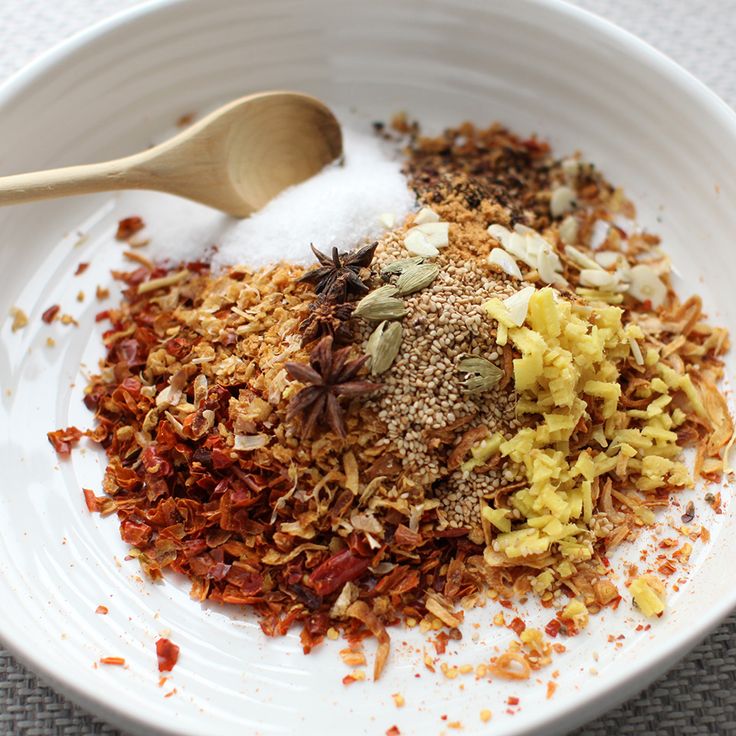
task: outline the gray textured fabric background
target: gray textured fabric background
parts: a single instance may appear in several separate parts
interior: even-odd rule
[[[699,736],[707,734],[736,734],[736,619],[735,615],[663,678],[635,698],[576,732],[575,736],[606,736],[613,733],[628,736]],[[576,4],[610,19],[668,54],[717,92],[730,104],[736,107],[736,0],[576,0]],[[133,4],[139,0],[0,0],[0,81],[42,51],[85,26]],[[119,733],[56,694],[0,648],[0,736],[81,736]]]

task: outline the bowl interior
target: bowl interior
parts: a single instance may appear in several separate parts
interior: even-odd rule
[[[107,306],[93,297],[96,284],[110,285],[109,270],[122,263],[121,249],[111,238],[118,218],[139,213],[149,222],[181,205],[163,195],[125,193],[15,207],[0,212],[0,314],[20,306],[31,319],[26,329],[12,333],[9,319],[1,325],[0,378],[0,458],[7,475],[0,491],[0,591],[4,612],[0,635],[13,650],[78,700],[128,726],[177,733],[338,733],[349,718],[352,733],[381,733],[396,723],[404,734],[441,731],[443,714],[474,731],[481,708],[493,710],[495,733],[533,732],[544,721],[547,733],[575,724],[642,685],[729,610],[736,600],[736,571],[717,562],[736,553],[727,487],[723,515],[704,520],[711,528],[711,543],[697,546],[689,581],[673,599],[673,610],[649,631],[636,634],[627,614],[595,620],[560,662],[560,686],[553,700],[545,700],[545,688],[496,682],[450,681],[421,668],[421,638],[396,631],[394,660],[381,683],[344,688],[337,644],[304,659],[296,635],[267,642],[252,617],[190,602],[184,580],[154,586],[140,579],[136,561],[127,561],[114,520],[89,516],[80,488],[99,488],[103,464],[94,450],[58,463],[44,433],[66,425],[88,426],[80,362],[93,369],[100,352],[95,313]],[[373,1],[219,0],[209,3],[187,0],[146,5],[56,51],[0,91],[0,174],[103,159],[140,150],[169,130],[178,116],[256,91],[281,88],[311,93],[370,122],[404,109],[431,130],[467,119],[483,125],[497,119],[522,133],[539,133],[561,154],[580,150],[636,201],[642,223],[663,236],[685,292],[700,292],[714,320],[736,330],[736,303],[731,297],[736,265],[728,237],[736,231],[736,168],[736,116],[681,70],[639,42],[588,15],[557,2],[442,0]],[[479,640],[460,643],[457,661],[479,664],[510,639],[490,624],[495,608],[472,614],[481,625]],[[170,682],[159,689],[153,641],[169,631],[183,653]],[[40,314],[54,302],[77,318],[80,327],[44,326]],[[99,656],[125,656],[128,668],[92,668]],[[521,697],[522,708],[513,717],[504,713],[508,695]],[[627,635],[620,650],[606,643],[610,633]],[[408,706],[397,711],[390,696],[402,691]],[[80,260],[92,264],[81,277],[72,276]],[[111,608],[108,617],[93,613],[99,603]],[[597,678],[589,674],[598,653]]]

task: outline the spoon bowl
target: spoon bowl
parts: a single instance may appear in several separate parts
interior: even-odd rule
[[[286,188],[310,177],[342,155],[342,137],[339,123],[329,109],[317,99],[300,93],[272,91],[243,97],[219,108],[177,135],[161,144],[131,156],[102,163],[64,168],[0,178],[0,206],[62,196],[123,189],[151,189],[181,196],[216,208],[236,217],[249,216]]]

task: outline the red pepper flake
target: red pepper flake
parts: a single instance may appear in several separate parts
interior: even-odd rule
[[[95,513],[100,511],[99,504],[96,497],[94,493],[91,489],[82,489],[84,496],[86,505],[90,513]]]
[[[106,606],[102,605],[98,605],[95,611],[96,614],[105,615],[109,614],[109,610]]]
[[[87,270],[90,264],[86,262],[80,262],[77,266],[77,267],[74,273],[75,276],[81,275],[83,273]]]
[[[48,324],[51,324],[60,310],[60,305],[56,304],[50,307],[44,311],[41,317],[42,321]]]
[[[658,570],[662,575],[669,576],[675,573],[677,569],[671,561],[667,561],[658,567]]]
[[[344,585],[344,584],[361,576],[371,564],[371,559],[355,555],[347,548],[329,558],[314,569],[308,579],[310,584],[318,595],[328,595]]]
[[[449,635],[445,632],[440,632],[436,637],[434,642],[434,646],[437,654],[440,655],[445,653],[447,644],[449,640]]]
[[[122,241],[126,240],[146,226],[142,218],[138,216],[130,216],[119,221],[115,239]]]
[[[68,457],[72,449],[80,440],[83,434],[78,428],[72,426],[65,429],[61,429],[47,433],[47,437],[59,456],[64,457]]]
[[[500,599],[499,598],[498,603],[505,608],[509,609],[512,607],[512,603],[510,600],[506,599]]]
[[[342,678],[342,685],[347,686],[351,685],[357,681],[357,679],[351,675],[349,674]]]
[[[550,681],[547,684],[546,695],[546,699],[550,700],[553,696],[558,686],[556,682]]]
[[[509,696],[507,700],[507,704],[511,706],[515,706],[519,704],[519,698],[514,696]]]
[[[399,728],[395,725],[386,730],[386,736],[400,736],[400,732]]]
[[[174,688],[171,691],[164,695],[164,698],[169,698],[176,694],[178,689]]]
[[[550,621],[545,627],[545,631],[549,637],[554,638],[558,635],[562,626],[561,622],[555,618]]]
[[[516,617],[508,624],[508,628],[514,631],[518,637],[523,632],[526,628],[526,624],[520,617]]]
[[[104,657],[99,660],[100,664],[115,666],[125,666],[125,659],[121,657],[116,657]]]
[[[158,666],[159,672],[171,671],[176,664],[178,660],[180,648],[176,645],[166,638],[159,638],[156,643],[156,649],[158,661]]]

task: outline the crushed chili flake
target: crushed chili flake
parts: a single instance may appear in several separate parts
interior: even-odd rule
[[[110,656],[108,657],[104,657],[99,659],[100,664],[108,665],[113,666],[125,666],[126,660],[121,657]]]
[[[119,221],[115,237],[117,240],[124,241],[144,228],[145,224],[142,218],[138,216],[130,216]]]
[[[526,624],[520,617],[516,617],[508,624],[508,628],[512,630],[519,636],[526,628]]]
[[[179,656],[180,648],[167,638],[159,638],[156,642],[156,649],[158,664],[158,668],[159,672],[172,671],[177,662]]]
[[[513,706],[514,706],[518,705],[520,701],[518,697],[514,696],[509,696],[507,700],[507,704]]]
[[[100,506],[95,495],[93,491],[89,489],[82,489],[85,500],[86,505],[88,509],[91,513],[98,512],[100,511]]]
[[[43,312],[41,317],[42,321],[48,324],[52,323],[59,312],[61,308],[59,304],[55,304],[50,307]]]
[[[73,447],[76,446],[84,434],[81,430],[73,426],[65,429],[61,429],[47,433],[47,437],[58,455],[62,457],[68,457]]]
[[[96,614],[105,615],[109,614],[109,610],[106,606],[102,605],[98,605],[95,611]]]
[[[396,725],[390,727],[390,728],[386,730],[386,736],[400,736],[401,733],[399,729]]]
[[[552,681],[548,681],[546,688],[546,699],[551,699],[557,689],[558,685]]]
[[[445,653],[447,644],[450,639],[449,635],[445,632],[441,632],[434,638],[434,645],[436,653],[440,655]]]

